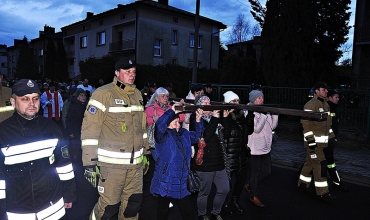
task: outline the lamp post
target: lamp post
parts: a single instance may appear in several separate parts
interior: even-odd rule
[[[196,0],[196,6],[195,23],[195,29],[194,38],[193,63],[192,81],[192,83],[196,83],[197,81],[197,67],[198,51],[198,47],[199,41],[198,37],[199,33],[199,16],[200,0]]]
[[[213,45],[213,35],[214,35],[223,31],[225,30],[223,29],[220,30],[211,34],[211,39],[210,54],[210,63],[209,68],[212,69],[212,59]]]

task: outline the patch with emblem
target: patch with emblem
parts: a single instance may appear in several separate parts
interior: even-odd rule
[[[96,114],[97,112],[97,107],[96,107],[92,105],[89,106],[87,111],[91,114]]]
[[[62,156],[65,158],[69,158],[70,156],[68,147],[66,145],[61,148]]]
[[[97,189],[98,187],[98,192],[103,193],[104,193],[104,187],[98,186]]]
[[[319,108],[319,112],[324,112],[324,109],[323,108]]]
[[[316,159],[318,157],[316,156],[318,155],[314,154],[309,155],[311,156],[311,159]]]
[[[124,100],[120,99],[115,99],[115,104],[120,105],[125,105],[125,104]]]

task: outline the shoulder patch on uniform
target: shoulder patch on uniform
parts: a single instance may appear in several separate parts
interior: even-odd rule
[[[96,107],[92,105],[89,106],[87,111],[91,114],[96,114],[97,112],[97,107]]]
[[[65,158],[69,158],[70,156],[68,147],[66,145],[61,148],[62,156]]]
[[[98,192],[103,193],[104,193],[104,187],[98,186]]]

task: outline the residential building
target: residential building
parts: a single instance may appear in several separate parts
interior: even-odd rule
[[[62,40],[62,32],[59,32],[55,33],[55,29],[56,28],[45,25],[43,31],[39,31],[39,37],[31,40],[30,43],[30,47],[33,48],[34,54],[33,52],[34,58],[34,67],[39,76],[44,77],[45,77],[45,68],[47,49],[49,40],[52,40],[54,43],[56,49],[57,45],[57,42]],[[54,78],[58,78],[56,75]]]
[[[253,39],[247,41],[234,43],[226,45],[228,49],[228,54],[236,54],[242,56],[255,56],[257,60],[258,64],[259,63],[261,54],[261,37],[259,36],[254,36]]]
[[[3,44],[0,44],[0,74],[2,74],[7,78],[8,78],[7,59],[7,45]]]
[[[140,64],[164,65],[168,63],[177,64],[183,66],[192,67],[193,61],[194,31],[195,14],[173,7],[168,5],[168,0],[159,0],[158,2],[148,1],[137,1],[124,5],[118,4],[116,8],[95,15],[89,11],[85,19],[61,28],[63,35],[63,40],[69,61],[69,76],[72,78],[80,73],[78,63],[90,57],[94,57],[98,58],[110,54],[117,58],[124,56],[130,57]],[[200,67],[213,68],[217,68],[217,64],[219,56],[219,32],[227,27],[223,23],[201,16],[200,21],[197,65]]]
[[[353,74],[356,80],[354,85],[357,89],[370,88],[370,26],[370,1],[366,0],[357,0],[356,3],[355,21],[354,30],[353,47],[352,62],[353,70]]]
[[[19,55],[19,53],[23,43],[23,40],[18,39],[14,39],[14,43],[13,46],[7,47],[7,65],[8,73],[7,75],[9,79],[14,79],[16,72]]]

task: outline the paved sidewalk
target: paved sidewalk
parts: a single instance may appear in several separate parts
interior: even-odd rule
[[[370,185],[370,150],[364,149],[355,151],[347,150],[336,148],[334,151],[334,157],[336,161],[337,169],[339,174],[344,181],[347,180],[363,184]],[[273,143],[271,153],[272,163],[296,168],[300,168],[304,161],[305,160],[306,152],[302,142],[291,141],[289,140],[278,139],[277,141]]]

